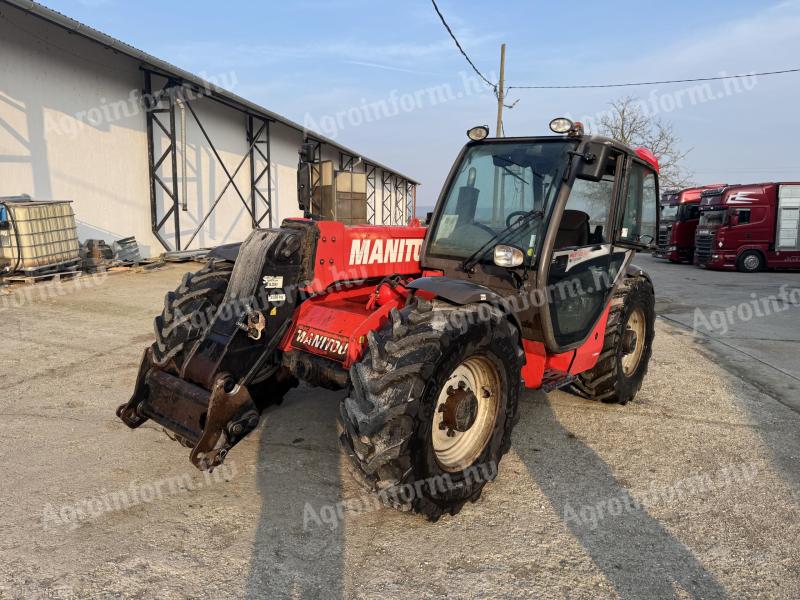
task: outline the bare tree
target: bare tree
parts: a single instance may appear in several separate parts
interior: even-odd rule
[[[686,188],[691,184],[692,173],[685,170],[681,163],[691,150],[683,151],[680,147],[680,142],[671,124],[657,117],[648,116],[644,103],[633,97],[629,96],[610,103],[611,109],[598,119],[598,133],[614,139],[633,147],[644,147],[650,150],[658,159],[660,166],[660,186],[662,190]]]

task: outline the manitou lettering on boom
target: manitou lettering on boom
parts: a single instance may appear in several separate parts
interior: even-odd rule
[[[352,241],[349,264],[354,265],[381,264],[402,262],[419,261],[422,239],[405,238],[397,239],[356,239]]]

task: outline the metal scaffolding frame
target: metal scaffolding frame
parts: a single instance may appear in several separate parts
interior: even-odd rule
[[[355,164],[357,157],[347,153],[340,151],[339,154],[339,170],[353,172],[354,170]]]
[[[247,138],[250,150],[251,211],[253,215],[252,225],[254,229],[260,227],[263,221],[267,218],[267,226],[272,227],[272,195],[270,137],[270,124],[269,120],[259,117],[248,115],[247,120]],[[264,213],[257,218],[259,199],[265,206]],[[257,123],[261,124],[258,129],[254,128]],[[262,182],[266,177],[266,182]]]
[[[253,229],[259,227],[266,218],[271,226],[272,215],[271,167],[269,119],[240,110],[246,117],[245,129],[248,149],[233,171],[229,170],[189,100],[185,97],[184,90],[193,90],[186,83],[157,72],[144,69],[144,92],[147,126],[151,214],[151,224],[154,235],[167,251],[179,251],[190,246],[214,211],[229,188],[233,187],[250,216]],[[180,204],[178,180],[175,107],[179,100],[193,118],[226,177],[227,181],[186,243],[182,244],[180,222]],[[234,180],[246,162],[250,165],[250,188],[247,199]],[[159,220],[158,209],[158,187],[172,200],[171,205]],[[164,152],[156,156],[156,126],[168,138],[168,144]],[[162,234],[162,230],[171,218],[174,225],[175,247],[171,247]],[[171,163],[171,186],[165,182],[159,170],[169,158]],[[153,92],[153,75],[166,79],[166,84],[157,92]],[[263,203],[265,208],[262,215],[258,216],[258,206]],[[159,115],[168,115],[169,125],[165,124]],[[223,102],[227,106],[238,109]]]
[[[384,170],[382,172],[382,199],[381,222],[384,225],[390,225],[392,221],[392,194],[394,186],[392,180],[394,176],[391,172]]]
[[[371,224],[376,224],[376,204],[375,206],[377,192],[376,185],[376,177],[377,167],[374,165],[369,163],[365,163],[367,198],[366,196],[367,208],[367,221]]]
[[[406,191],[406,184],[405,180],[395,177],[395,192],[394,215],[394,225],[400,225],[404,224],[405,197]]]
[[[412,183],[406,180],[406,213],[409,219],[415,218],[416,206],[416,186]]]
[[[167,78],[164,86],[154,94],[151,71],[144,71],[144,101],[146,117],[151,223],[152,232],[165,249],[172,250],[162,235],[162,231],[169,219],[173,218],[176,250],[181,250],[180,237],[180,226],[176,140],[175,99],[179,84],[175,79]],[[158,216],[158,187],[173,201],[160,220]],[[167,148],[156,158],[155,139],[155,126],[161,130],[168,141]],[[166,184],[159,170],[169,159],[171,167],[171,185]],[[165,124],[160,115],[166,115],[169,123]]]

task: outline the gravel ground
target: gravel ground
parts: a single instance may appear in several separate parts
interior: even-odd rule
[[[650,371],[635,402],[623,407],[591,403],[562,392],[524,394],[513,447],[480,501],[436,523],[390,510],[346,511],[336,519],[336,504],[366,497],[350,477],[338,449],[335,419],[339,394],[300,387],[262,417],[260,429],[233,450],[226,469],[207,479],[190,465],[187,452],[150,424],[131,432],[115,419],[114,409],[130,395],[141,350],[151,341],[151,319],[186,267],[172,266],[154,273],[114,275],[49,298],[0,297],[3,339],[0,349],[0,450],[5,462],[0,496],[0,598],[158,597],[163,598],[441,598],[641,598],[800,597],[800,467],[800,415],[717,362],[690,334],[660,321]],[[114,510],[121,492],[126,492],[129,506]],[[177,480],[194,489],[182,492]]]

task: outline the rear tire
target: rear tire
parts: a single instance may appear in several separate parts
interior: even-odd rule
[[[748,273],[754,273],[762,271],[765,265],[765,261],[763,255],[759,252],[754,250],[750,250],[742,253],[737,260],[737,267],[738,271]]]
[[[647,370],[652,351],[655,317],[655,299],[652,284],[642,276],[626,277],[614,295],[607,323],[603,348],[595,367],[579,375],[571,387],[579,396],[607,403],[625,404],[634,398],[641,386]],[[625,330],[638,328],[635,347],[626,354],[626,341],[630,342],[630,336]]]
[[[349,457],[354,475],[387,505],[424,514],[431,521],[445,513],[456,514],[467,501],[477,501],[485,484],[496,476],[500,460],[510,447],[512,430],[518,419],[517,407],[523,356],[517,328],[498,310],[487,305],[454,306],[440,301],[429,302],[415,297],[404,310],[392,310],[389,324],[382,330],[368,334],[368,346],[362,359],[351,368],[352,389],[340,406],[341,444]],[[454,421],[457,412],[466,420]],[[452,431],[446,425],[458,422]],[[472,387],[482,387],[476,394]]]
[[[179,287],[166,295],[162,314],[155,318],[154,325],[156,340],[152,347],[154,363],[160,368],[174,375],[179,376],[186,360],[203,337],[210,326],[224,298],[233,270],[233,263],[211,259],[200,271],[185,274]],[[272,404],[280,404],[285,394],[298,384],[297,379],[281,371],[265,381],[247,388],[260,411]]]

